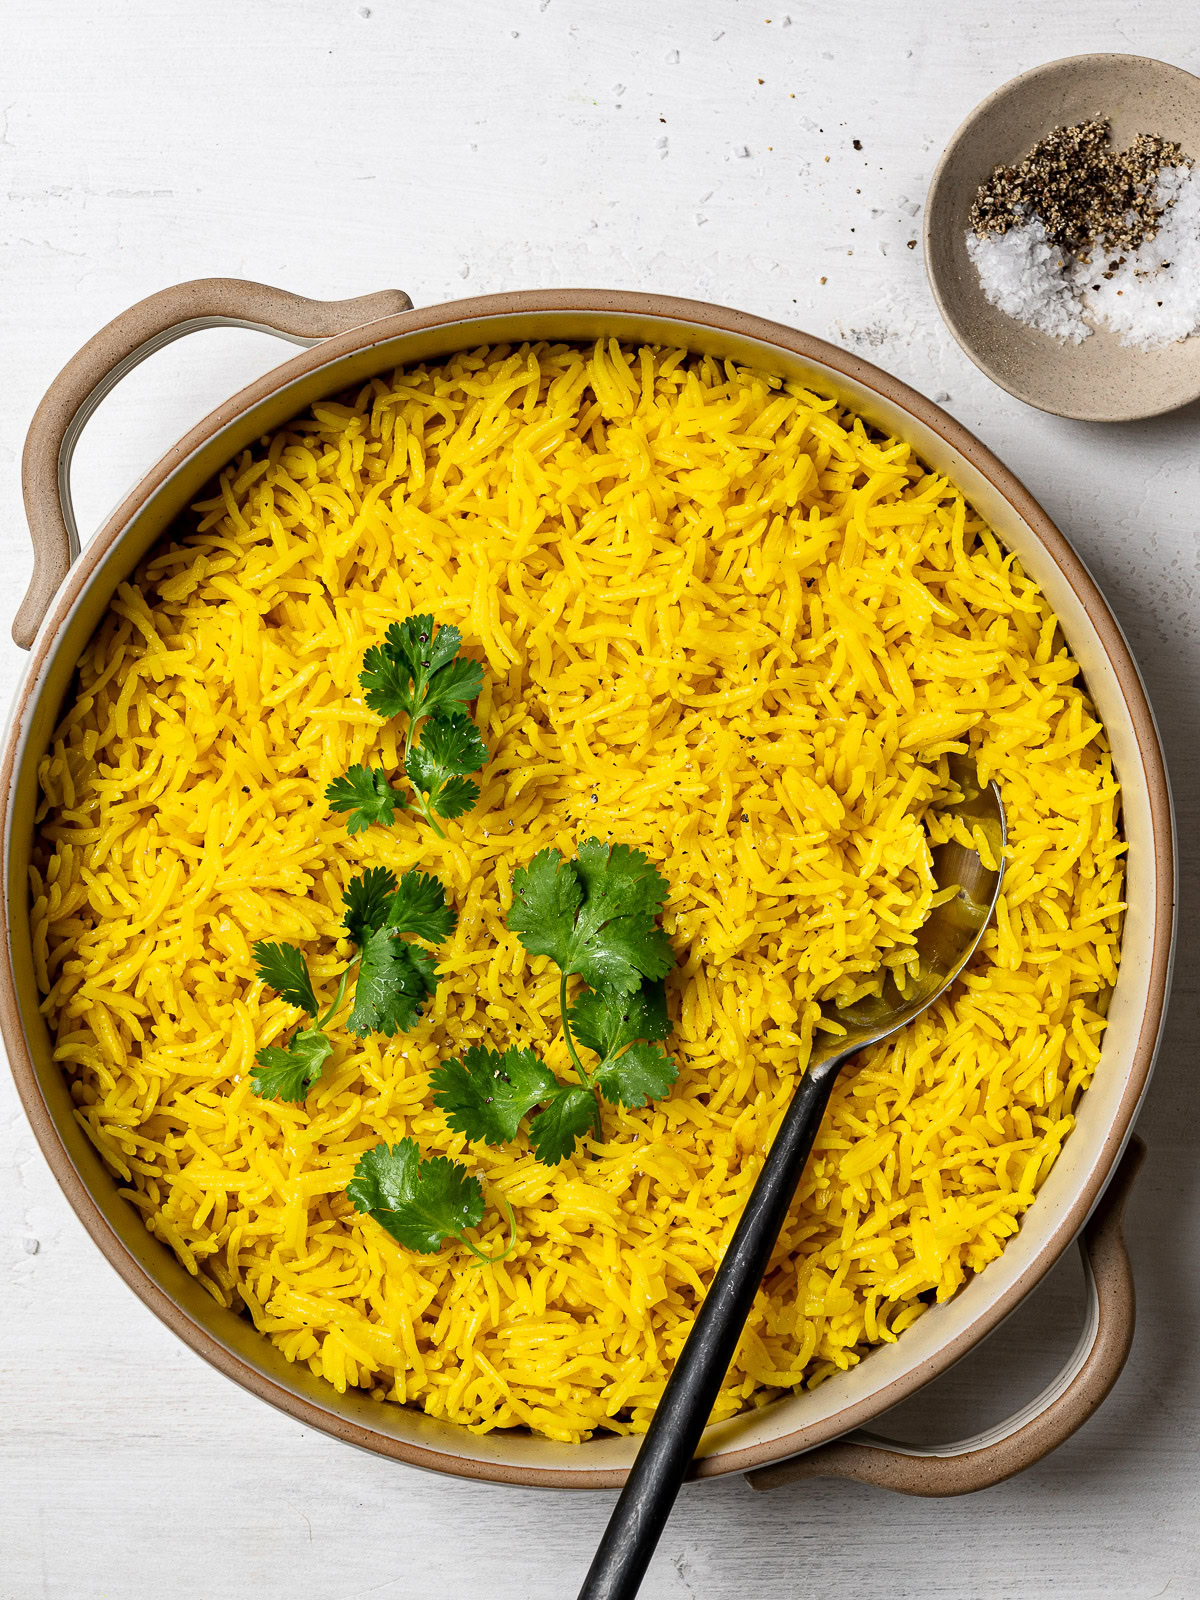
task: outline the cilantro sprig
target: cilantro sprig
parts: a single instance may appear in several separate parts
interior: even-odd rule
[[[439,837],[445,837],[437,818],[451,819],[465,814],[479,799],[479,786],[468,777],[487,763],[487,746],[462,707],[478,696],[484,679],[481,665],[460,655],[461,632],[452,625],[435,626],[432,615],[418,615],[389,626],[382,644],[366,649],[360,680],[368,707],[388,720],[405,714],[408,723],[403,753],[403,768],[415,792],[418,807]],[[352,834],[378,822],[389,827],[406,800],[382,770],[359,763],[329,785],[325,795],[332,810],[347,813],[347,829]],[[422,724],[427,723],[419,743],[415,739]]]
[[[669,944],[657,921],[668,886],[643,854],[626,846],[607,846],[594,839],[581,846],[576,861],[566,861],[556,849],[543,852],[515,874],[508,923],[529,953],[547,955],[560,967],[560,1010],[565,1042],[580,1082],[564,1085],[531,1049],[512,1049],[500,1054],[476,1046],[433,1072],[434,1100],[454,1130],[494,1145],[511,1141],[526,1115],[531,1145],[538,1160],[551,1165],[566,1159],[589,1130],[601,1136],[600,1098],[635,1109],[669,1092],[678,1070],[659,1042],[670,1033],[663,980],[674,961]],[[577,974],[589,983],[568,1006],[568,979]],[[601,1058],[589,1070],[580,1059],[578,1045]]]
[[[479,770],[488,761],[488,751],[474,723],[465,714],[455,713],[445,717],[433,717],[420,744],[406,757],[406,772],[419,793],[424,796],[430,810],[443,817],[453,819],[472,809],[479,797],[479,786],[465,775]]]
[[[630,995],[583,990],[567,1013],[567,1021],[578,1043],[602,1057],[589,1074],[605,1099],[634,1109],[667,1094],[677,1075],[676,1065],[658,1043],[672,1031],[666,1007],[664,984],[660,981],[644,983]]]
[[[407,1249],[426,1254],[436,1253],[448,1237],[457,1239],[477,1260],[470,1265],[495,1264],[505,1259],[515,1246],[515,1226],[511,1205],[501,1196],[510,1232],[509,1242],[502,1252],[490,1257],[466,1236],[466,1229],[479,1227],[486,1210],[480,1181],[447,1157],[437,1156],[422,1160],[416,1140],[406,1137],[392,1146],[383,1141],[361,1156],[345,1192],[357,1210],[373,1219]]]
[[[347,1028],[360,1037],[376,1030],[388,1036],[413,1027],[437,985],[436,956],[416,939],[436,947],[451,935],[457,919],[439,880],[412,870],[398,879],[387,869],[373,866],[351,880],[344,893],[344,931],[358,951],[341,973],[333,1000],[323,1009],[319,1006],[305,954],[294,945],[260,942],[253,946],[259,980],[313,1020],[295,1032],[284,1046],[268,1045],[257,1051],[251,1086],[260,1097],[297,1103],[304,1100],[334,1050],[326,1030],[345,1004],[350,977],[357,970]]]

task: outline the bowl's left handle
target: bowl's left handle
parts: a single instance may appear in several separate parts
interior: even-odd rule
[[[397,289],[334,302],[312,300],[249,280],[207,279],[184,283],[152,294],[115,318],[72,358],[54,380],[37,409],[28,434],[22,461],[23,496],[36,561],[31,582],[11,629],[17,645],[29,648],[71,563],[80,550],[69,486],[70,461],[80,432],[102,399],[135,366],[165,345],[190,332],[214,326],[239,326],[272,333],[304,347],[413,307],[408,296]]]

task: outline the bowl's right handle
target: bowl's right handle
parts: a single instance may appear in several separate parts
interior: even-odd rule
[[[943,1447],[910,1447],[857,1434],[816,1448],[794,1459],[747,1473],[751,1488],[768,1490],[803,1479],[840,1477],[908,1494],[937,1497],[961,1495],[992,1486],[1032,1466],[1071,1437],[1093,1414],[1114,1386],[1128,1356],[1134,1332],[1135,1300],[1132,1270],[1120,1227],[1124,1206],[1145,1153],[1145,1145],[1135,1136],[1079,1240],[1089,1291],[1088,1321],[1073,1356],[1049,1388],[1022,1411],[975,1439]]]
[[[100,402],[127,373],[156,351],[193,330],[217,326],[239,326],[272,333],[306,347],[371,321],[410,310],[413,302],[397,289],[335,302],[312,300],[252,281],[203,278],[155,292],[116,317],[71,359],[50,385],[33,418],[22,457],[22,486],[35,563],[30,586],[13,623],[13,638],[22,648],[29,648],[80,546],[69,486],[70,461],[80,432]]]

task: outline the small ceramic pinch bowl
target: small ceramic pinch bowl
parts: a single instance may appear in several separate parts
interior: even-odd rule
[[[1200,164],[1200,79],[1176,66],[1145,57],[1120,54],[1090,54],[1046,63],[1004,84],[977,107],[955,133],[938,163],[926,199],[924,235],[926,265],[932,291],[945,321],[964,351],[987,376],[1019,399],[1042,410],[1070,418],[1093,421],[1127,421],[1165,413],[1200,397],[1200,334],[1153,352],[1122,344],[1116,334],[1098,328],[1079,344],[1065,344],[1014,319],[988,302],[966,248],[970,209],[979,188],[997,165],[1017,164],[1051,130],[1093,118],[1110,120],[1114,144],[1122,149],[1142,132],[1172,140]]]

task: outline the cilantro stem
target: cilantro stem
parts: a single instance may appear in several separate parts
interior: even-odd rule
[[[468,1264],[472,1269],[486,1264],[493,1265],[503,1261],[510,1255],[515,1246],[516,1240],[515,1218],[510,1204],[506,1196],[500,1195],[500,1202],[506,1214],[510,1237],[507,1245],[498,1255],[490,1256],[481,1250],[462,1233],[456,1236],[460,1241],[477,1259]]]
[[[598,1140],[602,1138],[601,1111],[598,1093],[578,1054],[568,1021],[567,990],[568,975],[564,970],[560,980],[560,1016],[565,1039],[570,1057],[582,1084],[591,1091],[594,1099],[593,1126],[595,1136]]]
[[[321,1016],[315,1021],[314,1026],[315,1030],[323,1030],[341,1007],[344,1001],[347,984],[350,974],[354,967],[358,965],[361,957],[356,955],[343,970],[333,1002]]]
[[[413,782],[412,786],[417,799],[417,803],[425,818],[438,837],[444,840],[446,836],[432,812],[426,795]],[[417,726],[423,718],[410,715],[404,750],[404,769],[407,777],[408,760]]]

